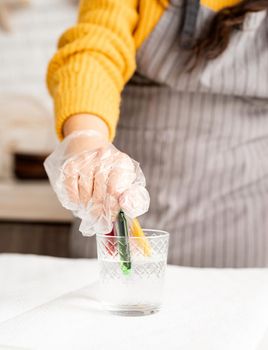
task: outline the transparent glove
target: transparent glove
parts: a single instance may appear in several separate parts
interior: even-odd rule
[[[150,201],[148,192],[145,188],[145,178],[138,163],[109,143],[104,138],[101,134],[93,130],[87,130],[85,131],[76,131],[72,133],[63,140],[56,149],[45,161],[44,165],[51,184],[61,203],[64,207],[72,211],[75,216],[81,218],[81,224],[79,228],[83,235],[88,236],[98,233],[109,233],[112,229],[112,224],[121,208],[131,219],[139,216],[148,211]]]

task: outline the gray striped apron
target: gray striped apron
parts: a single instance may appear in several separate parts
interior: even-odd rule
[[[266,11],[247,15],[243,28],[236,30],[226,51],[215,60],[202,64],[190,73],[185,71],[185,66],[192,53],[180,48],[178,36],[183,9],[181,0],[172,0],[170,5],[149,37],[137,52],[137,71],[124,90],[120,118],[115,145],[140,163],[147,180],[147,186],[151,196],[151,204],[149,212],[140,218],[143,227],[163,229],[171,233],[169,256],[169,263],[187,266],[216,267],[247,267],[268,266],[268,19]],[[213,16],[213,12],[207,8],[200,7],[197,20],[196,36],[200,34]],[[95,249],[93,240],[78,244],[77,234],[74,239],[78,257]]]

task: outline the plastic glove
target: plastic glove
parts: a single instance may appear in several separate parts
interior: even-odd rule
[[[76,131],[67,136],[64,140],[56,149],[45,161],[44,165],[51,184],[61,203],[64,207],[72,211],[74,215],[82,219],[81,224],[79,228],[83,235],[88,236],[98,233],[109,233],[112,229],[112,224],[121,208],[130,218],[134,218],[148,211],[150,201],[148,192],[145,188],[145,179],[138,163],[106,141],[101,134],[93,130],[87,130],[85,131]]]

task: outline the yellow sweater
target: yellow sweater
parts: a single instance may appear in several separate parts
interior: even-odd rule
[[[62,127],[67,118],[73,115],[83,113],[93,114],[100,117],[108,125],[110,133],[110,139],[113,139],[119,114],[120,98],[123,87],[133,74],[136,68],[135,59],[136,50],[140,47],[156,25],[164,12],[169,0],[81,0],[78,24],[66,31],[59,40],[58,51],[52,59],[49,65],[47,75],[47,82],[49,90],[54,99],[56,119],[56,127],[58,135],[62,139]],[[236,4],[240,0],[201,0],[201,4],[217,11],[224,7]]]

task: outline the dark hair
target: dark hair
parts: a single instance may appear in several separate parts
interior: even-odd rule
[[[247,13],[256,12],[264,10],[268,10],[268,0],[243,0],[236,5],[224,8],[216,13],[210,24],[202,37],[199,38],[193,46],[192,49],[193,54],[192,59],[189,63],[188,70],[191,70],[197,66],[203,59],[208,60],[214,59],[224,52],[228,45],[232,34],[237,29],[242,27]],[[163,6],[165,0],[158,0]]]
[[[209,60],[214,59],[220,55],[227,47],[229,43],[230,38],[233,32],[240,27],[242,27],[245,17],[248,13],[255,12],[268,9],[268,0],[245,0],[234,6],[228,7],[221,10],[216,14],[206,32],[204,36],[197,40],[193,48],[194,58],[193,68],[203,59]]]

